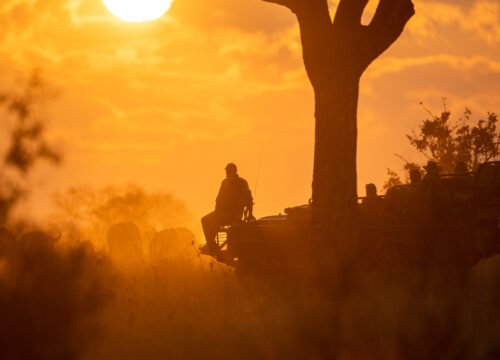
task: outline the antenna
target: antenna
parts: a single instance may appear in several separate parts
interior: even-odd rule
[[[254,203],[257,197],[258,182],[259,182],[261,166],[262,162],[263,154],[263,150],[264,146],[262,145],[259,158],[258,166],[257,171],[255,184],[254,189]]]

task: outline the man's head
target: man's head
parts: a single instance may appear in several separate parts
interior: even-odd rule
[[[370,184],[366,184],[365,187],[366,193],[366,197],[370,197],[369,198],[373,197],[377,197],[377,189],[375,184],[371,183]]]
[[[233,176],[237,174],[237,168],[235,164],[234,163],[230,163],[225,166],[226,174],[229,178],[229,176]]]
[[[430,160],[424,168],[425,168],[427,174],[430,175],[435,175],[435,176],[439,175],[440,169],[437,163],[437,162]]]
[[[410,170],[410,183],[412,184],[416,184],[420,183],[422,178],[420,170],[416,168],[414,168]]]

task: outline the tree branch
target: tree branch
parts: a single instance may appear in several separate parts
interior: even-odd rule
[[[341,0],[338,6],[335,17],[334,21],[334,25],[336,26],[352,28],[361,25],[361,19],[365,8],[369,0]]]
[[[414,6],[411,0],[380,0],[377,10],[370,24],[366,29],[366,36],[365,40],[366,50],[366,61],[365,68],[375,59],[388,49],[399,37],[402,33],[407,23],[415,13]]]

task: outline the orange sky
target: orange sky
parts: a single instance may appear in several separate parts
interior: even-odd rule
[[[314,126],[312,92],[303,68],[296,20],[286,9],[256,0],[175,0],[170,12],[159,21],[130,25],[111,16],[99,0],[1,0],[0,5],[0,87],[8,88],[36,66],[62,94],[51,106],[51,136],[65,152],[65,165],[55,170],[42,167],[35,181],[38,187],[37,201],[47,201],[49,194],[76,185],[139,184],[147,189],[171,192],[183,199],[197,217],[211,209],[227,162],[235,162],[256,193],[256,214],[263,215],[279,211],[285,207],[306,202],[310,195]],[[374,182],[381,187],[388,167],[399,171],[404,164],[393,155],[397,151],[413,161],[419,158],[408,146],[405,136],[426,115],[418,105],[422,101],[437,112],[442,109],[441,98],[447,96],[450,109],[457,115],[467,105],[477,116],[500,110],[500,4],[497,0],[415,0],[417,15],[411,20],[405,33],[394,46],[371,66],[362,79],[359,118],[358,183]],[[257,192],[255,190],[259,159],[262,159]]]

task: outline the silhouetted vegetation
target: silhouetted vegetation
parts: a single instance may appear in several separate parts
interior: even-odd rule
[[[135,185],[130,185],[125,187],[118,187],[110,186],[99,189],[94,189],[90,187],[74,187],[55,195],[56,212],[52,217],[55,226],[61,231],[71,233],[74,240],[85,239],[92,239],[97,248],[108,251],[106,235],[110,227],[119,223],[133,222],[143,236],[149,239],[157,232],[169,229],[189,226],[191,219],[190,212],[184,203],[171,194],[157,192],[150,193]],[[144,252],[149,244],[145,244]]]
[[[433,160],[439,164],[442,173],[453,173],[459,170],[456,164],[463,164],[464,171],[475,171],[480,163],[499,159],[500,151],[500,132],[497,127],[498,117],[496,113],[487,113],[486,118],[480,118],[476,121],[472,121],[472,112],[467,107],[464,111],[463,116],[457,119],[453,119],[446,106],[439,116],[424,108],[430,117],[422,121],[417,130],[406,136],[411,146],[416,150],[426,159],[424,163],[416,163],[410,162],[398,155],[404,162],[404,178],[392,170],[388,169],[389,178],[384,186],[385,190],[397,185],[409,182],[409,173],[413,168],[422,171],[427,160]]]
[[[498,258],[490,259],[475,269],[464,286],[464,290],[458,290],[453,281],[432,272],[405,274],[404,281],[392,281],[384,275],[369,272],[349,285],[349,292],[335,299],[327,299],[308,287],[301,287],[288,282],[275,283],[268,278],[242,283],[231,270],[204,257],[199,259],[187,253],[158,263],[152,268],[148,262],[123,276],[116,288],[116,300],[102,318],[102,335],[100,343],[88,354],[91,359],[126,358],[172,358],[195,359],[202,357],[222,359],[344,359],[357,358],[370,359],[445,358],[462,359],[479,358],[494,349],[497,343],[495,332],[499,325],[494,319],[498,312],[496,284],[498,277]]]
[[[63,157],[47,139],[46,131],[47,121],[43,115],[44,104],[52,97],[50,89],[38,71],[34,71],[20,89],[16,89],[12,92],[0,92],[0,105],[3,111],[0,116],[3,128],[7,130],[7,147],[0,166],[0,225],[5,224],[8,220],[10,212],[19,201],[29,193],[27,181],[37,162],[41,160],[46,160],[57,165]]]
[[[4,229],[0,229],[0,359],[72,359],[81,358],[91,341],[97,339],[99,327],[98,315],[111,298],[113,286],[113,278],[109,260],[94,251],[91,243],[83,242],[70,244],[63,239],[57,239],[41,232],[31,232],[18,237],[10,233]]]
[[[59,240],[42,233],[15,236],[2,229],[0,247],[0,297],[3,323],[0,358],[75,359],[200,358],[237,359],[381,359],[436,358],[477,359],[494,354],[498,346],[498,281],[500,272],[498,256],[483,260],[461,281],[431,266],[435,252],[423,251],[421,271],[404,271],[409,258],[401,258],[390,247],[356,260],[359,271],[342,273],[343,291],[334,297],[326,297],[309,283],[262,274],[259,278],[239,278],[234,270],[198,253],[193,234],[183,226],[190,217],[184,203],[167,194],[150,194],[135,186],[127,188],[109,188],[96,191],[89,188],[74,189],[58,196],[61,212],[51,218],[61,235]],[[385,271],[372,271],[366,260],[385,262]],[[446,258],[454,255],[442,253]]]
[[[468,169],[475,170],[480,163],[496,159],[499,155],[500,135],[496,130],[497,115],[493,113],[488,113],[487,120],[480,119],[472,126],[470,125],[472,112],[467,107],[464,113],[464,117],[460,119],[454,124],[450,121],[451,112],[444,110],[439,117],[432,115],[432,119],[426,119],[420,127],[418,134],[407,135],[411,145],[413,146],[420,152],[439,163],[445,172],[452,172],[459,161],[465,162]]]

